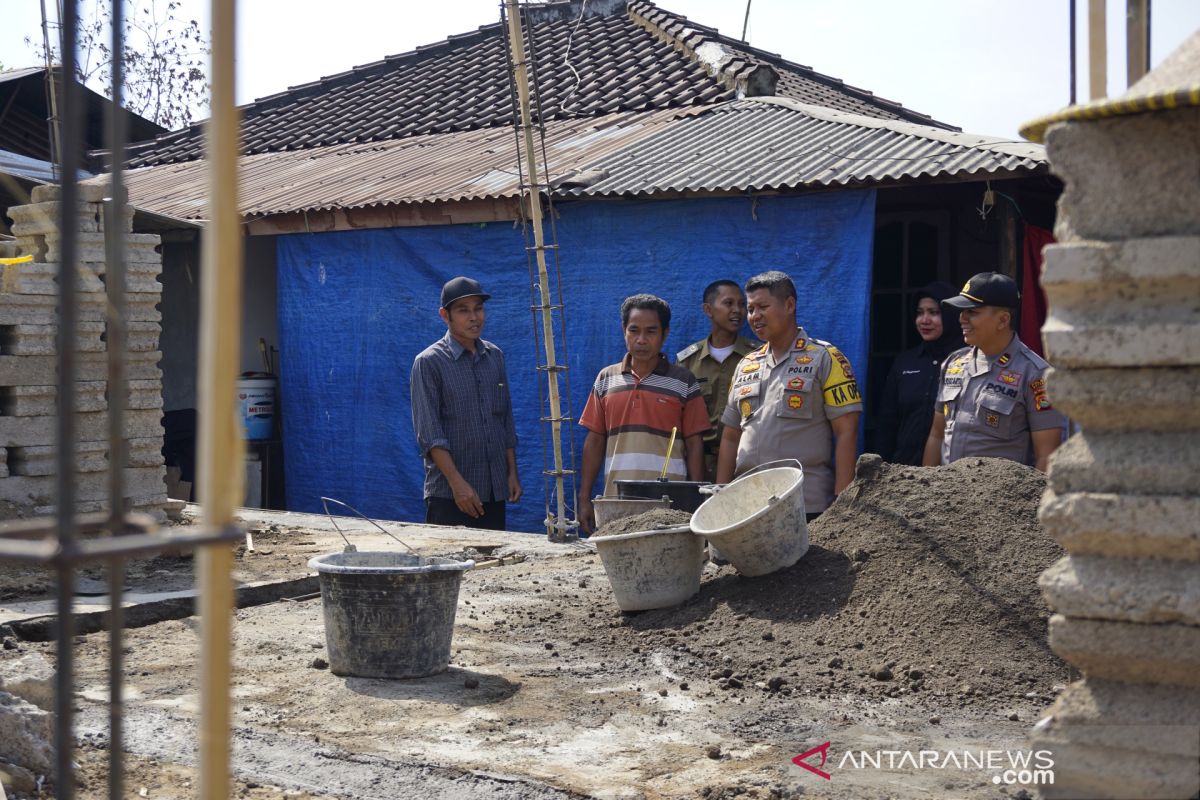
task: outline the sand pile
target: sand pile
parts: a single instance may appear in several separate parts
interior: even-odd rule
[[[593,536],[600,537],[685,526],[689,524],[691,517],[690,513],[674,509],[663,509],[659,508],[634,515],[618,518],[607,523],[596,530]]]
[[[1036,586],[1037,576],[1061,555],[1061,549],[1041,531],[1035,512],[1046,481],[1042,473],[1014,462],[992,459],[968,459],[947,467],[919,468],[885,464],[867,455],[859,462],[856,480],[810,528],[813,547],[796,566],[761,578],[746,579],[727,567],[706,581],[698,597],[683,607],[650,612],[628,619],[628,625],[647,634],[683,638],[690,651],[711,664],[718,653],[734,655],[733,673],[744,675],[743,683],[787,676],[818,692],[898,696],[922,692],[957,698],[962,705],[984,703],[1000,706],[1031,691],[1044,696],[1053,684],[1067,682],[1067,666],[1050,652],[1045,638],[1048,613]]]

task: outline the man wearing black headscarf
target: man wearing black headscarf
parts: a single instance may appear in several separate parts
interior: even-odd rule
[[[887,377],[879,417],[879,452],[888,462],[920,466],[932,422],[933,408],[940,377],[940,366],[948,355],[963,346],[961,329],[954,315],[944,319],[942,301],[957,294],[956,290],[947,283],[936,281],[924,287],[917,293],[916,326],[922,340],[919,346],[898,354]]]

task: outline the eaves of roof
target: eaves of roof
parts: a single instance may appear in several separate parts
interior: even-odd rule
[[[705,194],[773,190],[808,190],[1021,176],[1047,171],[1042,146],[833,111],[783,98],[753,98],[696,108],[610,114],[598,118],[558,120],[546,124],[544,173],[557,196],[649,196],[667,193]],[[514,130],[492,128],[405,138],[399,141],[335,145],[307,150],[242,156],[240,163],[240,214],[246,219],[307,211],[519,197],[521,188]],[[125,173],[133,204],[166,215],[191,219],[203,218],[206,181],[204,161],[140,168]]]

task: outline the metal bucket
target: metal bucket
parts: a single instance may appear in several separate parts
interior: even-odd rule
[[[335,552],[311,559],[307,565],[318,572],[323,606],[325,633],[331,671],[336,675],[378,678],[415,678],[441,673],[449,666],[453,628],[462,573],[474,567],[474,562],[393,552]]]

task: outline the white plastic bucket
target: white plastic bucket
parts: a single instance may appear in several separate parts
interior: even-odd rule
[[[703,503],[692,516],[691,529],[698,539],[705,538],[742,574],[750,577],[765,575],[793,565],[808,551],[809,543],[803,495],[803,470],[796,467],[780,467],[746,475],[727,485]]]
[[[592,499],[596,528],[602,527],[611,521],[657,509],[670,509],[671,505],[669,498],[649,499],[636,499],[618,498],[598,496]]]
[[[600,556],[619,608],[623,611],[637,611],[671,607],[682,603],[698,592],[704,563],[703,541],[692,533],[690,527],[679,527],[591,538]]]
[[[239,414],[244,426],[246,440],[264,440],[272,438],[274,431],[276,404],[276,377],[261,373],[252,373],[237,380],[237,393]]]

